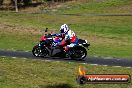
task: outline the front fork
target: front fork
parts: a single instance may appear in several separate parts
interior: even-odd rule
[[[41,48],[40,53],[44,50],[44,47],[47,51],[49,56],[53,55],[52,54],[52,53],[51,49],[50,49],[44,45],[40,44],[37,45]]]

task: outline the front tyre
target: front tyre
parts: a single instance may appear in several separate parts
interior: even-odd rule
[[[35,45],[32,51],[32,54],[37,57],[43,57],[47,55],[48,53],[48,52],[44,47],[43,50],[40,46],[36,45],[36,47]]]

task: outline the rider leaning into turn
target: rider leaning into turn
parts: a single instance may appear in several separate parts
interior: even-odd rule
[[[63,24],[60,29],[60,34],[64,36],[60,36],[64,38],[61,39],[64,39],[55,46],[58,46],[63,47],[65,52],[68,52],[69,48],[72,47],[76,46],[78,41],[78,39],[75,33],[71,30],[69,28],[67,24]],[[67,40],[70,44],[68,45],[66,45]]]

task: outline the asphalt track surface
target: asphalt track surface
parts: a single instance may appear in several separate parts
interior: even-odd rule
[[[76,62],[78,63],[87,64],[102,65],[109,66],[107,65],[111,66],[115,66],[120,67],[120,66],[123,67],[132,67],[132,60],[124,59],[113,58],[107,57],[104,58],[100,57],[87,57],[85,61],[80,61],[70,60],[66,58],[50,58],[52,57],[48,58],[50,57],[42,58],[34,57],[31,52],[17,51],[10,51],[0,50],[0,56],[3,57],[11,57],[20,58],[35,59],[47,60],[60,61]]]

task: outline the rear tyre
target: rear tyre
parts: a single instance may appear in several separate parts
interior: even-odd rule
[[[72,53],[70,57],[73,59],[80,60],[85,60],[86,55],[87,57],[87,52],[85,48],[80,46],[76,47],[75,47],[69,52],[73,52]]]

